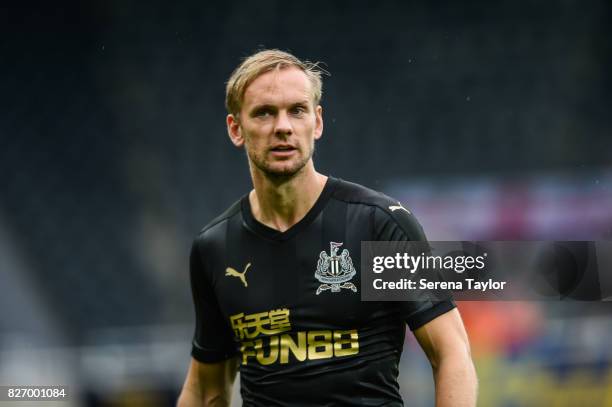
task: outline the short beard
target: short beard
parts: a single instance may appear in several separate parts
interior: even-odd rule
[[[257,157],[250,157],[247,150],[247,155],[250,165],[254,165],[259,170],[271,181],[278,184],[288,181],[298,176],[307,164],[314,154],[315,146],[313,141],[309,155],[292,167],[280,170],[271,169],[265,160],[261,160]]]

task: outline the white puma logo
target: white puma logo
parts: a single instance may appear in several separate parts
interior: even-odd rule
[[[248,263],[245,267],[244,271],[241,273],[234,269],[230,267],[227,267],[226,270],[225,276],[230,276],[237,277],[241,280],[245,287],[248,287],[248,284],[246,280],[245,274],[250,266],[251,266],[251,263]]]
[[[389,209],[393,212],[397,210],[403,210],[410,214],[410,211],[403,207],[401,203],[399,202],[398,201],[398,205],[389,206]]]

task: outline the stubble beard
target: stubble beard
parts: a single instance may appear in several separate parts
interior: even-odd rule
[[[255,167],[260,171],[269,179],[282,182],[296,177],[305,167],[314,154],[314,139],[306,155],[301,155],[302,149],[298,149],[298,154],[300,154],[297,160],[290,166],[283,166],[280,168],[276,168],[267,157],[262,157],[258,154],[252,153],[251,154],[247,148],[247,155],[250,165]]]

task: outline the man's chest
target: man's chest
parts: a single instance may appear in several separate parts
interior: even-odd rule
[[[238,312],[256,312],[266,309],[289,307],[314,307],[326,313],[334,313],[334,308],[347,308],[357,305],[360,301],[360,252],[360,243],[333,241],[315,244],[297,239],[286,242],[263,242],[263,244],[252,244],[243,250],[225,253],[225,264],[216,265],[215,293],[223,312],[228,315]]]
[[[300,355],[315,359],[358,354],[360,333],[381,310],[381,303],[361,302],[360,267],[360,240],[333,241],[318,239],[303,240],[295,239],[287,242],[252,242],[243,250],[225,253],[227,264],[220,265],[214,288],[221,311],[241,346],[244,364],[253,356],[263,365],[273,361],[265,358],[267,354],[274,356],[277,348],[280,362],[302,359]]]
[[[343,327],[352,328],[365,322],[371,313],[373,304],[361,301],[360,268],[360,257],[361,241],[370,239],[368,228],[320,227],[315,225],[299,235],[283,241],[264,239],[252,234],[239,234],[228,236],[224,252],[216,258],[213,268],[215,294],[223,315],[229,320],[236,315],[260,315],[278,310],[287,310],[292,329],[314,329],[322,327]]]

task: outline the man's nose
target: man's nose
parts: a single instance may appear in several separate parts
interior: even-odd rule
[[[280,111],[277,116],[275,126],[275,135],[290,135],[292,132],[292,126],[287,112]]]

